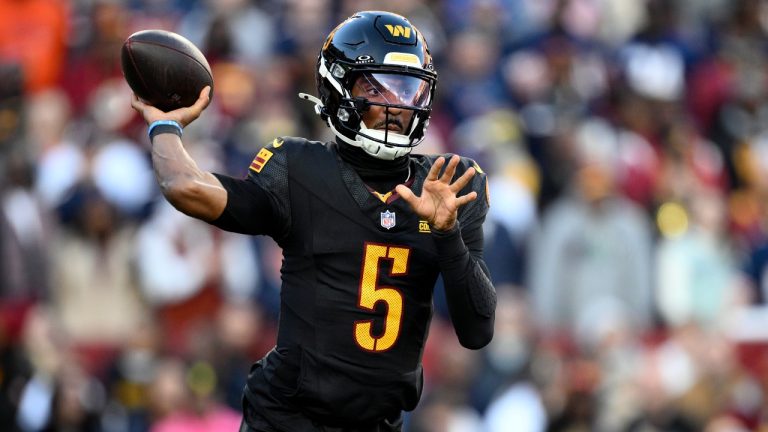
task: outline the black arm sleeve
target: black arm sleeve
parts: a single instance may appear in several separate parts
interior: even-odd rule
[[[221,215],[215,220],[211,224],[224,230],[244,234],[273,234],[277,228],[275,223],[278,219],[273,214],[271,201],[268,195],[261,186],[247,179],[237,179],[219,174],[214,174],[226,190],[228,194],[226,207]]]
[[[451,230],[444,232],[433,230],[433,237],[438,253],[439,266],[444,282],[448,307],[455,331],[462,346],[471,349],[478,349],[488,344],[493,336],[496,301],[496,292],[491,282],[488,269],[482,258],[483,233],[481,225],[477,225],[472,229],[461,232],[458,220],[456,226]]]

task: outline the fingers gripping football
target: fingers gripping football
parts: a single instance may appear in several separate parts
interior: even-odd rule
[[[477,193],[473,191],[463,196],[456,196],[471,180],[475,173],[474,168],[470,168],[457,179],[453,181],[460,158],[455,154],[446,165],[445,157],[438,158],[431,168],[424,183],[421,196],[417,196],[407,187],[403,185],[397,185],[396,191],[412,208],[420,218],[427,220],[433,228],[443,231],[452,229],[456,222],[459,208],[477,198]],[[445,168],[440,176],[440,172],[444,165]]]
[[[169,112],[165,112],[155,107],[144,102],[135,94],[133,95],[131,105],[144,119],[148,125],[157,120],[172,120],[178,122],[183,128],[199,117],[202,112],[208,105],[210,101],[210,87],[206,86],[200,93],[198,98],[193,105],[173,110]]]

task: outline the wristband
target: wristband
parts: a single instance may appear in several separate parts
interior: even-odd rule
[[[151,123],[148,128],[148,136],[150,141],[157,135],[161,133],[171,133],[175,134],[180,137],[182,136],[182,129],[181,125],[177,122],[172,120],[159,120]]]

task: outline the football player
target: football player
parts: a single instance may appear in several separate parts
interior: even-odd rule
[[[439,274],[443,277],[451,319],[460,343],[470,349],[480,349],[492,339],[496,298],[482,255],[482,224],[488,209],[487,178],[472,160],[460,157],[412,155],[411,150],[422,140],[430,117],[437,77],[424,37],[406,18],[392,13],[367,11],[355,14],[332,31],[322,47],[317,63],[317,96],[302,94],[337,136],[335,142],[323,143],[295,137],[277,137],[257,153],[244,180],[201,171],[182,147],[181,129],[199,116],[209,102],[207,87],[193,106],[165,113],[133,97],[133,106],[149,124],[154,169],[165,197],[179,210],[228,231],[273,237],[283,250],[280,320],[276,346],[252,367],[244,393],[243,431],[397,431],[402,429],[401,413],[416,408],[423,387],[422,355],[433,310],[433,289]]]

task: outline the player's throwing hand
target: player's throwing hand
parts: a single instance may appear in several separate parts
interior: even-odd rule
[[[210,101],[210,87],[207,86],[202,89],[196,102],[190,106],[177,109],[169,112],[165,112],[153,106],[144,103],[135,93],[132,98],[132,107],[143,117],[148,125],[157,120],[169,120],[176,121],[181,127],[185,127],[199,117],[202,112],[208,105]]]

